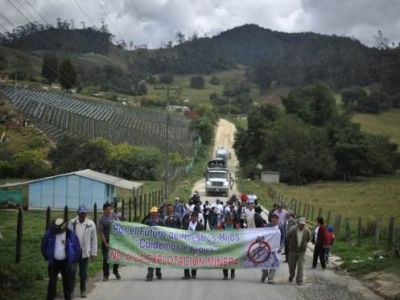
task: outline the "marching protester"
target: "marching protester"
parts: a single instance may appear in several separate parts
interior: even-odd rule
[[[271,222],[267,224],[266,223],[266,227],[278,227],[280,231],[280,247],[278,251],[277,250],[278,254],[280,253],[283,247],[284,243],[283,228],[279,224],[279,214],[275,211],[272,215]],[[274,284],[274,278],[276,273],[276,269],[263,269],[262,272],[261,282],[265,282],[266,278],[268,278],[268,284]]]
[[[183,229],[191,231],[199,231],[204,230],[204,228],[200,222],[198,220],[198,216],[197,212],[194,211],[190,213],[190,218],[187,223],[183,223]],[[188,270],[190,269],[184,269],[184,276],[181,278],[185,280],[192,279],[190,278],[195,279],[197,275],[197,270],[193,268],[194,269]]]
[[[86,284],[88,265],[89,258],[94,259],[97,255],[97,237],[96,226],[94,222],[87,217],[87,210],[86,206],[82,205],[78,209],[78,216],[70,220],[68,227],[71,230],[77,235],[81,249],[81,254],[78,261],[79,266],[80,288],[80,294],[82,298],[86,298]],[[71,292],[73,293],[75,285],[76,264],[72,271],[71,284]]]
[[[311,234],[309,230],[306,226],[306,222],[305,218],[301,217],[298,221],[297,226],[292,226],[288,232],[289,250],[289,282],[292,282],[296,274],[296,283],[302,286],[303,282],[304,262],[307,245],[311,238]],[[297,272],[295,271],[297,267]]]
[[[287,235],[291,227],[296,225],[296,220],[294,216],[294,212],[290,210],[288,210],[288,212],[286,216],[286,220],[285,225],[283,229],[285,232],[285,249],[284,247],[285,255],[285,261],[283,262],[288,262],[289,260],[289,240]]]
[[[256,228],[254,218],[255,211],[254,208],[254,202],[249,200],[248,200],[247,204],[247,208],[244,211],[244,224],[243,224],[245,228]]]
[[[260,206],[256,206],[254,210],[255,211],[254,216],[254,220],[255,226],[256,228],[265,227],[267,223],[265,219],[261,216],[262,210]]]
[[[159,216],[158,208],[153,206],[150,210],[150,215],[144,222],[145,225],[152,226],[164,226],[164,222]],[[146,277],[146,281],[148,282],[153,280],[154,274],[154,268],[152,267],[148,267],[148,271]],[[162,278],[161,268],[156,268],[156,275],[157,279],[161,280]]]
[[[324,220],[322,217],[318,217],[317,220],[317,225],[313,234],[314,234],[313,239],[313,243],[315,244],[314,248],[313,257],[312,268],[316,268],[317,267],[318,259],[319,259],[321,266],[323,270],[326,269],[325,258],[325,252],[324,245],[326,245],[326,230],[324,224]]]
[[[168,204],[167,207],[167,214],[165,217],[164,222],[166,227],[177,228],[181,228],[181,220],[179,216],[176,213],[172,204]]]
[[[325,263],[328,264],[329,260],[330,251],[332,246],[333,246],[335,239],[334,232],[333,234],[334,229],[332,225],[328,225],[326,232],[326,244],[324,245],[325,251]]]
[[[204,223],[204,228],[207,228],[208,217],[209,215],[210,207],[208,199],[207,202],[206,200],[204,205],[203,203],[203,207]]]
[[[222,229],[225,230],[235,230],[235,226],[232,213],[228,213],[225,217],[224,223],[222,225]],[[223,278],[224,280],[228,280],[228,269],[223,269]],[[235,277],[235,269],[230,269],[230,278],[233,280]]]
[[[71,282],[73,265],[77,262],[80,256],[80,251],[81,251],[78,238],[74,232],[67,228],[66,222],[62,218],[58,218],[52,221],[50,228],[46,232],[42,240],[41,247],[41,251],[43,256],[48,263],[48,275],[49,279],[48,283],[47,298],[49,300],[55,299],[56,295],[56,291],[58,274],[61,273],[62,278],[64,299],[68,300],[72,298]]]
[[[103,259],[103,281],[108,281],[109,277],[109,265],[107,260],[108,258],[109,242],[111,226],[112,222],[119,221],[118,217],[113,211],[112,205],[107,201],[103,206],[103,215],[99,218],[98,223],[98,230],[101,240]],[[113,264],[113,273],[116,277],[117,281],[121,279],[118,269],[118,264]]]
[[[210,229],[213,230],[217,227],[218,221],[218,216],[216,212],[216,207],[213,203],[210,207],[209,213],[208,216],[208,221]]]

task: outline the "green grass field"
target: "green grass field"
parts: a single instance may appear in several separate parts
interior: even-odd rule
[[[397,143],[395,144],[400,145],[400,109],[392,109],[388,111],[378,115],[372,114],[355,114],[353,118],[353,122],[361,124],[361,129],[367,132],[389,136],[392,142]]]
[[[295,199],[313,205],[317,208],[322,208],[322,215],[326,218],[328,210],[332,211],[330,223],[334,223],[334,217],[337,213],[342,215],[342,221],[346,217],[350,218],[351,241],[344,241],[344,227],[342,223],[341,234],[336,234],[337,242],[333,248],[333,253],[341,257],[344,262],[343,267],[355,274],[361,276],[376,271],[384,271],[400,275],[400,258],[392,255],[392,250],[387,248],[387,226],[389,217],[394,217],[397,225],[400,221],[400,175],[391,176],[361,180],[357,182],[331,182],[310,184],[306,186],[288,186],[284,184],[274,184],[270,186],[281,193],[288,199]],[[268,185],[258,181],[251,181],[240,179],[239,184],[239,191],[256,194],[261,202],[267,209],[271,208],[274,201],[268,194]],[[382,235],[377,248],[373,236],[362,235],[361,245],[357,245],[356,226],[359,217],[362,217],[363,226],[379,217],[382,221]],[[378,259],[374,256],[377,251],[384,254],[384,259]],[[400,238],[395,235],[395,246],[397,238],[397,247],[400,247]],[[316,219],[318,209],[313,214]],[[311,219],[309,225],[316,224]]]

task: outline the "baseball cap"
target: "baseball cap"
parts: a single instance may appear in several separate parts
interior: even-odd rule
[[[153,207],[150,209],[150,213],[157,213],[158,212],[158,208],[157,207]]]
[[[306,219],[304,217],[300,217],[302,218],[299,218],[299,224],[306,224]]]
[[[87,213],[87,209],[85,205],[80,205],[78,209],[78,214],[85,213],[86,214]]]

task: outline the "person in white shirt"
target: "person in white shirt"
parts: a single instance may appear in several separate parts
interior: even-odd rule
[[[255,222],[254,219],[255,210],[254,209],[254,202],[251,200],[249,200],[247,204],[247,208],[244,211],[244,227],[247,228],[256,228]]]
[[[77,235],[81,249],[82,249],[81,254],[78,261],[79,265],[80,287],[80,293],[82,298],[86,298],[86,285],[88,264],[89,258],[94,259],[96,258],[98,249],[97,248],[97,237],[96,226],[94,222],[87,217],[87,210],[86,206],[82,205],[78,207],[78,216],[70,220],[68,227],[72,231]],[[71,288],[72,292],[75,286],[76,268],[76,264],[72,271]]]

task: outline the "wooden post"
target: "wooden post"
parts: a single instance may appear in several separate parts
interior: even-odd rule
[[[158,200],[159,206],[161,204],[162,200],[162,192],[160,189],[158,192]]]
[[[358,234],[357,241],[357,245],[359,246],[361,245],[361,241],[362,227],[362,217],[359,217],[358,220],[358,231],[357,229]]]
[[[310,214],[311,206],[310,204],[307,205],[307,209],[306,218],[309,219],[310,218]]]
[[[335,231],[338,233],[340,233],[341,227],[341,220],[342,216],[340,215],[338,215],[336,220],[335,227]]]
[[[396,253],[397,257],[400,257],[400,226],[396,228],[396,232],[395,235],[396,233],[395,249],[395,255]]]
[[[64,220],[67,224],[68,222],[68,208],[67,204],[64,208]]]
[[[317,217],[322,217],[322,208],[319,208]]]
[[[348,242],[350,242],[351,238],[350,222],[349,218],[345,218],[345,240]]]
[[[129,198],[128,205],[128,221],[130,222],[132,221],[132,217],[131,219],[132,215],[131,211],[132,209],[132,198]]]
[[[126,200],[122,199],[121,215],[121,218],[124,222],[125,220],[125,201]]]
[[[138,214],[137,213],[137,195],[134,195],[133,202],[133,218],[135,222],[136,222]]]
[[[23,228],[23,212],[22,205],[21,205],[18,210],[17,224],[17,228],[16,247],[16,264],[20,263],[21,257],[22,244]]]
[[[141,216],[139,217],[144,216],[143,211],[143,197],[142,192],[139,197],[139,209],[140,207],[139,212],[139,216]]]
[[[97,203],[94,203],[93,208],[93,220],[96,225],[97,225]]]
[[[330,223],[331,215],[331,211],[328,211],[326,223],[326,225],[329,225]]]
[[[118,212],[118,201],[116,197],[113,199],[113,206],[115,214],[119,213]]]
[[[381,232],[381,221],[380,219],[376,219],[375,225],[376,223],[375,230],[375,245],[377,249],[379,247],[379,243]]]
[[[48,230],[50,226],[51,214],[51,210],[50,206],[48,206],[46,212],[46,218],[45,231],[47,231]]]
[[[305,217],[306,217],[307,205],[309,204],[305,203],[304,202],[303,215]]]
[[[297,200],[295,200],[293,207],[293,211],[296,217],[297,217]]]
[[[313,221],[314,217],[314,205],[312,205],[311,210],[311,218]]]
[[[297,216],[300,217],[301,217],[300,214],[301,212],[302,202],[299,201],[298,206],[298,211]]]
[[[388,247],[390,250],[393,246],[394,226],[395,228],[395,219],[394,217],[390,217],[389,221],[388,230]]]
[[[146,216],[148,212],[147,196],[145,193],[144,195],[144,216]]]

